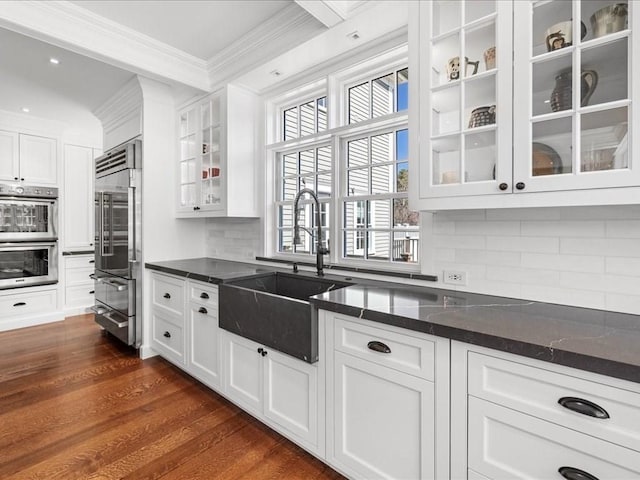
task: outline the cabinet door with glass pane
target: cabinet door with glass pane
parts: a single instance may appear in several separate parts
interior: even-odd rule
[[[179,132],[178,145],[179,150],[178,155],[178,212],[191,212],[197,205],[197,195],[196,170],[198,161],[197,154],[198,135],[197,128],[198,107],[194,106],[190,106],[179,113],[178,119],[179,123],[178,128]]]
[[[200,159],[200,169],[198,180],[200,185],[199,192],[200,197],[198,203],[202,210],[218,210],[223,208],[223,177],[226,173],[223,169],[221,163],[221,93],[210,97],[200,105],[201,125],[201,143],[199,151]]]
[[[584,189],[638,185],[640,181],[640,168],[633,163],[631,133],[639,114],[633,103],[637,101],[638,67],[633,61],[639,55],[638,40],[631,33],[638,20],[637,3],[624,0],[584,0],[578,1],[514,1],[514,20],[517,27],[514,34],[514,192],[525,192]]]
[[[420,2],[419,54],[420,86],[420,159],[419,198],[426,198],[493,193],[501,193],[500,183],[511,184],[512,153],[511,147],[512,123],[512,75],[511,62],[512,40],[512,2],[496,1],[444,1]]]

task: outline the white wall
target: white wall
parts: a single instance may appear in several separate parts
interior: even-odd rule
[[[640,205],[628,206],[575,207],[437,212],[434,216],[431,226],[425,228],[424,249],[430,249],[432,268],[427,268],[441,279],[444,269],[468,271],[468,284],[459,290],[630,313],[640,314]],[[439,282],[435,287],[456,288]]]
[[[206,256],[210,257],[244,261],[254,261],[256,256],[262,255],[262,248],[260,219],[232,218],[214,218],[206,220]]]

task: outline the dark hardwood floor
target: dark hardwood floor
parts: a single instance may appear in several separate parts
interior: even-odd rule
[[[343,477],[283,437],[159,357],[142,361],[130,350],[102,333],[88,314],[69,318],[62,322],[0,333],[0,479],[137,479],[338,479]]]

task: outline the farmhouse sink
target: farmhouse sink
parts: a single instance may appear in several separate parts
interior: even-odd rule
[[[219,324],[221,328],[259,343],[263,346],[272,348],[310,363],[318,361],[318,326],[316,313],[308,301],[309,297],[328,291],[346,287],[352,283],[307,275],[273,272],[264,275],[231,281],[221,284],[219,288]]]

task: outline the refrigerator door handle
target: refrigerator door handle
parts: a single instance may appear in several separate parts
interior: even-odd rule
[[[104,192],[100,192],[99,203],[99,229],[100,229],[98,237],[100,256],[104,256],[104,226],[105,228],[104,221]]]

